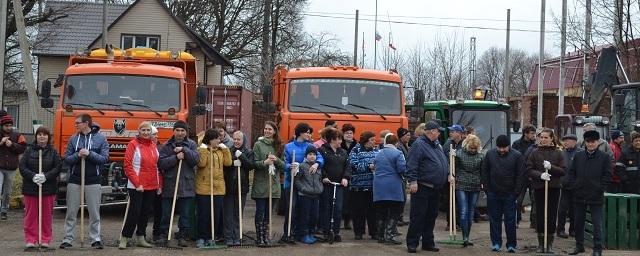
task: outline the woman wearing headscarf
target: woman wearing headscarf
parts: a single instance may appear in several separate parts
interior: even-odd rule
[[[352,202],[351,214],[353,219],[353,228],[356,240],[361,240],[365,230],[366,223],[371,239],[377,240],[375,214],[373,203],[373,180],[375,168],[374,160],[379,151],[375,141],[375,134],[370,131],[364,131],[360,137],[360,143],[350,152],[349,159],[352,171],[350,189],[350,198]]]

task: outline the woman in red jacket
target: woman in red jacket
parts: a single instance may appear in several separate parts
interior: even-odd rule
[[[119,245],[119,249],[126,249],[128,240],[132,238],[134,231],[136,231],[136,242],[138,246],[145,247],[153,247],[145,239],[147,219],[153,204],[156,194],[160,192],[162,186],[157,165],[159,155],[156,144],[151,137],[151,124],[148,122],[143,122],[138,127],[139,134],[136,138],[130,141],[125,152],[124,167],[125,172],[128,179],[129,203],[129,209],[126,218]]]

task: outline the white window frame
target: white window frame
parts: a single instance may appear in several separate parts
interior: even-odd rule
[[[8,114],[12,116],[14,124],[14,128],[15,128],[19,127],[20,113],[20,105],[5,105],[5,110]],[[10,108],[14,108],[14,110],[10,110]]]
[[[145,47],[149,48],[150,43],[150,39],[154,39],[153,38],[157,39],[158,44],[157,42],[158,49],[155,50],[160,50],[160,43],[161,45],[160,36],[158,35],[150,35],[130,34],[122,34],[121,37],[121,49],[125,49],[132,48],[136,45],[136,38],[139,37],[145,37],[146,41],[145,43]],[[132,43],[131,47],[126,47],[124,46],[125,42],[125,38],[130,38],[132,39]]]

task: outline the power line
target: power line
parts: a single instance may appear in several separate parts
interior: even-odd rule
[[[505,19],[481,18],[472,18],[450,17],[424,16],[416,16],[396,15],[392,15],[389,17],[400,18],[426,19],[454,20],[480,21],[506,22]],[[325,12],[307,11],[306,13],[310,14],[323,15],[341,15],[348,16],[353,14],[334,12]],[[523,20],[514,19],[510,20],[513,22],[536,23],[540,23],[540,20]],[[362,16],[373,16],[375,15],[369,14],[359,14]],[[554,21],[545,21],[548,23],[554,23]]]
[[[397,24],[411,25],[430,26],[438,27],[457,28],[472,29],[485,30],[500,31],[504,31],[507,29],[503,28],[492,27],[472,26],[457,25],[445,24],[423,23],[419,22],[401,21],[393,20],[389,20],[386,22]],[[323,15],[311,14],[307,13],[302,15],[304,16],[315,17],[348,20],[353,20],[353,17],[341,17],[337,16]],[[511,28],[511,31],[540,33],[540,30],[524,29],[517,29]],[[547,30],[546,33],[560,33],[560,31],[553,31]],[[371,19],[366,19],[360,18],[361,21],[375,21]]]

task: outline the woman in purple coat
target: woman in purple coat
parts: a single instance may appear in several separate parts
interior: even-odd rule
[[[402,212],[405,198],[404,195],[403,181],[402,176],[406,170],[406,162],[403,153],[395,147],[399,138],[395,135],[389,132],[384,139],[384,147],[377,155],[374,160],[375,169],[373,183],[373,196],[374,206],[376,211],[378,242],[387,244],[398,245],[403,243],[395,240],[393,235],[400,216]]]

